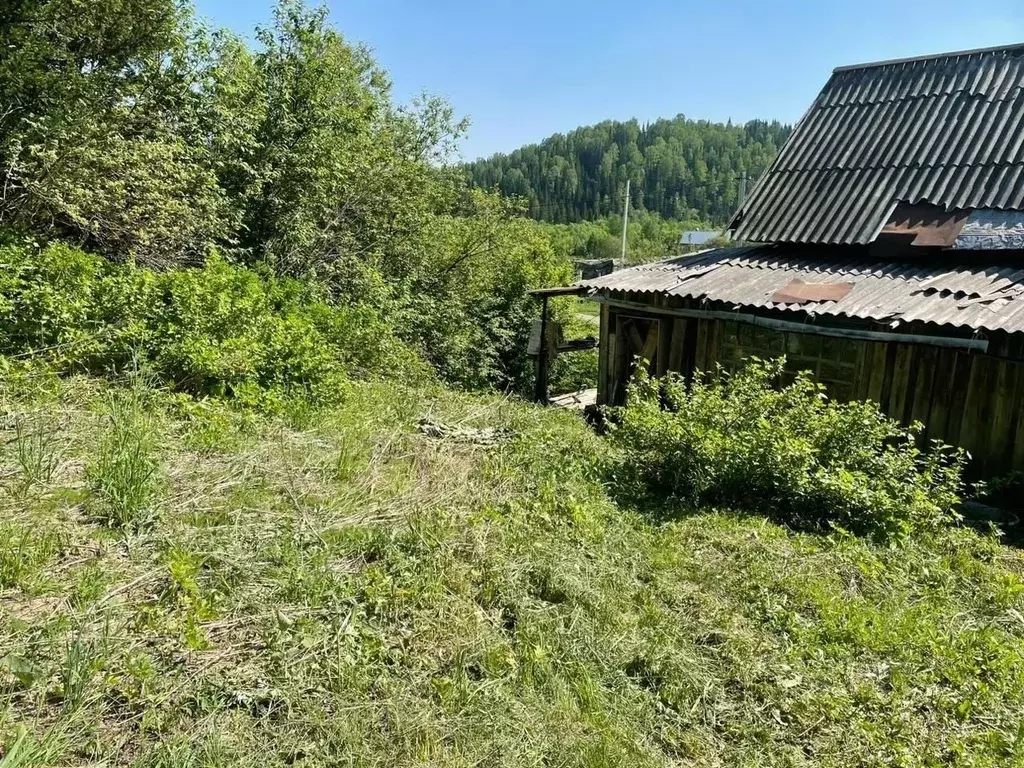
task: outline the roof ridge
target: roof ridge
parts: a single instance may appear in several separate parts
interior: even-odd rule
[[[810,173],[818,173],[824,171],[860,172],[867,171],[904,170],[920,170],[972,168],[1000,168],[1024,166],[1024,159],[1015,161],[995,162],[968,162],[924,164],[919,163],[907,164],[892,164],[872,166],[851,166],[847,167],[835,166],[803,166],[799,168],[782,168],[774,169],[772,173],[783,174]]]
[[[965,86],[947,91],[937,91],[899,96],[889,96],[881,98],[852,99],[845,101],[835,101],[824,104],[816,102],[812,105],[812,110],[816,112],[834,109],[841,109],[851,105],[862,106],[871,106],[901,102],[903,103],[936,99],[940,97],[965,95],[970,97],[979,98],[987,104],[1000,104],[1020,100],[1020,91],[1024,91],[1024,84],[1010,86],[1006,89],[1007,97],[989,98],[985,92],[972,92],[971,88]]]
[[[899,58],[849,65],[845,65],[834,68],[833,73],[837,73],[861,69],[877,68],[891,65],[947,58],[957,58],[980,54],[1017,51],[1024,50],[1024,43],[1015,43],[996,46],[916,56],[912,57]]]

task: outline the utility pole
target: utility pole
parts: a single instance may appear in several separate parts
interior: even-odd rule
[[[627,246],[627,238],[628,222],[630,198],[630,180],[627,178],[623,219],[622,255],[623,265],[625,265]]]

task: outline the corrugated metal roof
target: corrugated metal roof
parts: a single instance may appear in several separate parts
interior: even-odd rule
[[[976,330],[1024,332],[1024,266],[1000,265],[963,265],[885,262],[867,260],[862,249],[851,247],[824,248],[820,256],[811,249],[781,245],[724,248],[686,257],[634,267],[581,283],[584,287],[606,291],[666,295],[725,303],[740,308],[758,308],[880,321],[921,321]],[[772,296],[796,279],[811,283],[853,282],[853,288],[838,301],[791,305],[771,302]]]
[[[835,72],[732,221],[737,239],[755,242],[864,243],[874,241],[898,202],[935,204],[947,210],[967,208],[1024,209],[1024,48],[1018,46],[839,69]]]

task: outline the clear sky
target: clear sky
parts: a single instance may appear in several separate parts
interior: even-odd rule
[[[328,0],[333,22],[349,39],[367,43],[393,79],[396,99],[403,102],[424,91],[447,97],[459,116],[469,116],[473,124],[461,150],[467,160],[509,150],[598,120],[638,118],[643,121],[685,113],[688,117],[737,122],[758,118],[796,122],[836,65],[1020,42],[1024,42],[1024,2],[1020,0],[800,0],[633,0],[627,3],[604,0],[432,0]],[[273,0],[195,0],[201,17],[246,35],[269,20]]]

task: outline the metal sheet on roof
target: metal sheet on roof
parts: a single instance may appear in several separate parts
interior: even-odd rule
[[[757,308],[879,321],[920,321],[980,331],[1024,332],[1024,265],[987,265],[881,262],[866,260],[863,249],[838,247],[814,249],[780,245],[725,248],[624,270],[580,284],[600,292],[657,294],[724,303],[739,308]],[[838,300],[792,305],[772,301],[773,295],[796,280],[812,283],[853,283],[852,289]]]
[[[1024,250],[1024,212],[1011,211],[978,210],[971,213],[953,245],[954,250]]]
[[[948,210],[967,208],[1024,209],[1024,49],[1019,46],[837,70],[734,218],[735,238],[751,242],[868,243],[876,238],[896,203],[930,203]]]

